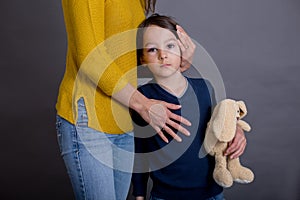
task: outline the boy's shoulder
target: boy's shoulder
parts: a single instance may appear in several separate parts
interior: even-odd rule
[[[186,77],[189,82],[192,86],[200,87],[204,87],[205,86],[209,88],[211,88],[212,87],[210,82],[209,81],[209,80],[202,78],[192,78]]]
[[[193,88],[196,92],[197,94],[201,94],[203,97],[203,94],[207,94],[207,97],[209,97],[212,105],[214,105],[216,104],[215,93],[214,89],[212,85],[209,80],[201,78],[187,78],[189,82]]]
[[[159,85],[154,81],[150,81],[150,82],[144,84],[140,86],[138,86],[138,91],[139,91],[143,94],[148,98],[154,98],[162,92],[162,90],[161,90]]]
[[[141,91],[150,90],[156,87],[157,87],[157,83],[156,83],[152,80],[142,85],[140,85],[138,86],[138,90]]]

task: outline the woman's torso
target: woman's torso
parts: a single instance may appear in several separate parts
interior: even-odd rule
[[[76,102],[81,96],[85,100],[89,117],[89,126],[98,130],[109,133],[121,133],[129,131],[132,129],[131,121],[127,109],[112,101],[110,96],[114,91],[115,86],[121,78],[125,75],[127,79],[132,85],[136,85],[136,57],[135,50],[131,51],[135,46],[135,36],[124,34],[119,34],[130,30],[135,29],[144,18],[144,11],[139,0],[73,0],[63,0],[62,2],[68,39],[68,48],[66,60],[66,68],[64,76],[60,86],[56,107],[58,114],[72,123],[75,123],[77,113]],[[78,70],[83,71],[84,76],[78,79]],[[90,82],[89,72],[93,77]],[[99,73],[99,69],[103,71],[103,73]],[[99,46],[96,51],[95,46]],[[125,49],[130,45],[130,49]],[[115,37],[116,33],[120,36]],[[98,82],[98,88],[95,86]],[[109,39],[114,36],[113,40]]]

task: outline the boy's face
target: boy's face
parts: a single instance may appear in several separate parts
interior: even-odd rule
[[[181,57],[180,54],[180,48],[178,45],[176,36],[170,31],[166,29],[156,26],[152,25],[147,27],[144,33],[143,40],[143,55],[141,61],[142,64],[146,64],[155,77],[168,77],[177,72],[180,72]]]

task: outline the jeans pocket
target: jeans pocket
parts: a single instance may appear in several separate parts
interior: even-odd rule
[[[61,153],[62,151],[62,132],[61,130],[62,120],[57,114],[56,119],[56,125],[57,139],[60,151]]]
[[[81,97],[78,101],[77,106],[78,104],[78,115],[76,125],[79,127],[87,127],[88,125],[88,117],[83,97],[82,99]]]

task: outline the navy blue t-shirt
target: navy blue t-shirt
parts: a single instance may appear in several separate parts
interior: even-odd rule
[[[166,133],[169,143],[165,143],[149,124],[147,124],[136,112],[132,111],[132,117],[135,124],[135,150],[136,154],[135,159],[134,172],[132,178],[134,196],[146,196],[148,179],[150,175],[153,182],[153,187],[151,193],[153,196],[167,200],[184,200],[182,199],[197,200],[206,199],[222,192],[222,187],[216,184],[212,176],[215,163],[214,158],[204,152],[201,147],[204,139],[206,127],[211,115],[212,105],[214,101],[213,91],[211,85],[203,79],[195,79],[187,78],[188,84],[187,88],[181,97],[177,97],[167,91],[155,83],[149,83],[138,88],[138,90],[148,98],[160,100],[171,103],[182,105],[181,109],[171,111],[174,113],[184,117],[192,123],[192,127],[183,125],[192,134],[188,137],[178,132],[183,141],[179,143]]]

